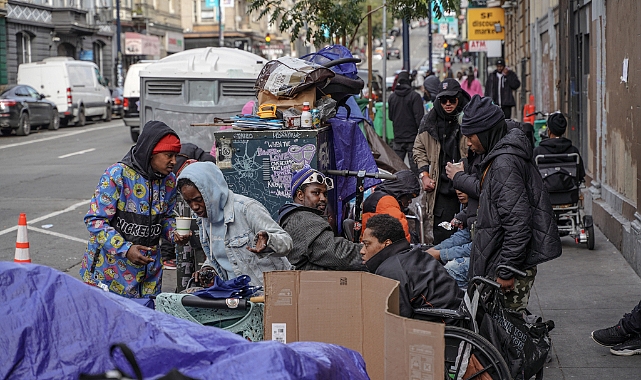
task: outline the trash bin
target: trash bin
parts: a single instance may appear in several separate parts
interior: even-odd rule
[[[534,123],[535,146],[538,146],[541,140],[541,134],[540,136],[541,131],[545,131],[546,127],[547,120],[545,119],[541,119],[539,120],[535,120]]]
[[[382,102],[375,103],[375,108],[376,112],[374,122],[374,128],[377,134],[383,138],[389,143],[394,137],[393,129],[393,125],[389,117],[389,107],[387,104],[386,109],[387,118],[386,127],[386,132],[384,135],[382,130],[383,128]]]

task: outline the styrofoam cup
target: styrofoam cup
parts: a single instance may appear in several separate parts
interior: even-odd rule
[[[176,217],[176,229],[178,234],[181,235],[188,235],[190,231],[192,218],[188,217]]]

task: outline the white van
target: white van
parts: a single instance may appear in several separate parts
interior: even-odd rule
[[[123,106],[124,114],[123,119],[126,126],[130,127],[131,139],[136,142],[140,132],[140,118],[139,109],[140,87],[140,72],[148,66],[157,61],[153,60],[144,60],[132,65],[128,68],[123,87]]]
[[[18,69],[18,84],[25,84],[31,86],[55,103],[58,109],[62,125],[72,122],[80,126],[85,124],[87,117],[99,117],[106,121],[111,120],[112,109],[110,92],[100,74],[97,66],[92,62],[75,60],[69,57],[51,57],[39,62],[21,64]]]

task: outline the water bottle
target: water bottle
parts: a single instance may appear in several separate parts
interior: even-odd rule
[[[301,115],[301,128],[304,129],[311,129],[312,127],[312,115],[310,111],[310,107],[309,102],[303,102],[303,109]]]

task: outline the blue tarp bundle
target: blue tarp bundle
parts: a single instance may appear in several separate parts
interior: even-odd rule
[[[272,341],[251,343],[234,334],[217,328],[200,325],[149,309],[130,300],[87,285],[68,275],[46,266],[1,262],[0,267],[0,319],[2,326],[0,337],[0,379],[76,379],[80,373],[98,374],[116,368],[109,355],[109,346],[114,343],[125,343],[132,349],[145,379],[158,378],[175,367],[185,375],[200,379],[367,379],[364,361],[359,353],[336,345],[311,342],[284,344]],[[121,368],[129,368],[123,360],[117,363]]]

